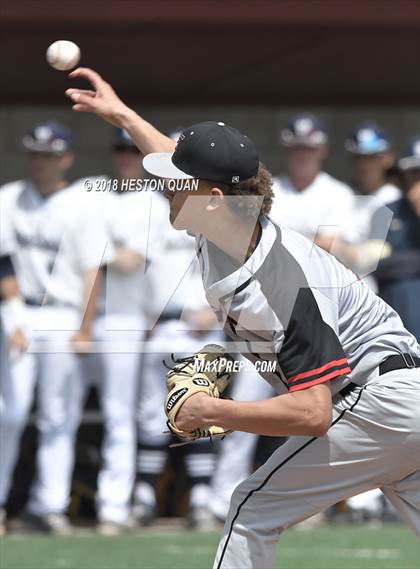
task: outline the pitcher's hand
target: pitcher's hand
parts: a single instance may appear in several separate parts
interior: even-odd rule
[[[133,112],[121,100],[110,85],[95,71],[89,68],[80,67],[73,71],[68,75],[72,78],[83,78],[87,80],[91,83],[93,90],[87,89],[71,88],[67,89],[65,93],[73,102],[73,110],[77,112],[91,112],[96,114],[109,123],[117,127],[123,128],[123,120],[129,114]]]

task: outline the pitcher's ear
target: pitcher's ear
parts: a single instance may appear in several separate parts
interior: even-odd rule
[[[217,209],[223,204],[224,198],[223,192],[217,188],[215,189],[218,191],[213,193],[213,190],[211,193],[210,199],[206,207],[206,211],[213,211]]]

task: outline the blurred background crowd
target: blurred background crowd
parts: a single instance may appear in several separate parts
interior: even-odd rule
[[[149,177],[142,171],[141,156],[126,132],[109,127],[92,117],[74,115],[60,103],[66,81],[54,71],[44,69],[46,83],[39,92],[37,82],[10,82],[2,96],[0,217],[1,371],[0,396],[0,530],[31,529],[67,535],[79,519],[94,520],[100,533],[110,536],[154,523],[161,516],[184,516],[189,527],[208,528],[226,516],[231,493],[237,484],[268,457],[281,440],[234,432],[219,443],[201,442],[171,449],[163,412],[166,370],[163,361],[194,352],[209,342],[223,344],[224,338],[204,297],[192,237],[170,228],[167,202],[160,192],[124,191],[124,181]],[[123,73],[122,90],[144,117],[175,138],[189,123],[216,119],[241,129],[255,141],[273,176],[272,219],[301,233],[345,263],[399,313],[407,328],[420,340],[420,115],[411,98],[418,84],[388,85],[384,52],[378,61],[368,51],[384,97],[366,87],[375,85],[369,64],[360,57],[359,46],[381,45],[384,15],[365,12],[364,27],[358,42],[351,36],[353,53],[336,54],[335,73],[346,56],[356,58],[363,77],[360,88],[343,76],[342,91],[331,85],[324,65],[315,74],[311,65],[332,52],[331,38],[338,42],[337,27],[313,16],[311,34],[302,20],[301,36],[296,32],[300,16],[290,7],[280,16],[269,2],[263,3],[257,19],[245,1],[242,15],[226,10],[221,30],[229,30],[236,64],[229,69],[229,53],[221,65],[202,66],[204,37],[214,29],[216,15],[190,29],[186,13],[180,26],[168,6],[167,21],[155,22],[148,11],[127,21],[111,26],[105,13],[102,18],[117,48],[104,62],[102,38],[95,44],[76,27],[63,28],[88,56],[86,63],[105,71],[117,90]],[[394,514],[376,490],[338,505],[323,516],[328,520],[393,519]],[[178,50],[179,70],[167,69],[166,82],[155,79],[162,71],[161,51],[140,50],[139,63],[132,55],[136,20],[151,42],[152,32]],[[239,400],[272,397],[271,387],[249,369],[235,376],[229,395]],[[407,58],[413,52],[409,32],[403,40],[400,30],[411,23],[396,19],[398,52],[407,41]],[[250,56],[247,40],[250,28],[264,38]],[[88,1],[85,16],[99,27],[101,20]],[[44,13],[42,47],[53,38]],[[398,61],[391,55],[388,64],[398,79]],[[35,52],[42,35],[30,36]],[[11,30],[18,17],[8,8]],[[12,48],[17,34],[5,36]],[[281,43],[284,55],[280,55],[273,47]],[[198,53],[192,49],[191,37],[198,43]],[[345,14],[337,12],[335,26]],[[279,29],[283,31],[283,40],[276,40]],[[140,84],[146,92],[143,104]]]

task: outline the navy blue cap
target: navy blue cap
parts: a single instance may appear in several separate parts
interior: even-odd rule
[[[416,169],[420,169],[420,135],[417,135],[411,139],[409,143],[404,156],[398,162],[398,166],[403,170]]]
[[[373,121],[367,121],[357,126],[350,136],[345,142],[345,147],[350,153],[361,155],[375,155],[389,150],[391,146],[390,140],[382,129]]]
[[[328,142],[328,135],[325,127],[319,117],[309,113],[302,113],[293,117],[285,128],[281,131],[280,136],[282,144],[288,147],[297,145],[311,147],[318,147]]]
[[[72,136],[70,131],[62,125],[54,121],[49,121],[44,123],[40,123],[34,126],[31,131],[24,136],[22,142],[26,150],[34,152],[41,152],[57,154],[61,154],[69,150],[72,144]]]
[[[114,128],[114,134],[112,142],[112,147],[137,147],[129,134],[125,129],[119,128]]]

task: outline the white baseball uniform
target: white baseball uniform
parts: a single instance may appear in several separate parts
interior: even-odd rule
[[[274,199],[270,213],[270,217],[277,223],[297,231],[313,241],[318,235],[329,235],[340,234],[347,223],[347,219],[351,213],[354,199],[352,190],[346,185],[325,172],[320,172],[309,186],[301,191],[295,189],[289,177],[285,176],[278,177],[273,179],[273,185]]]
[[[6,385],[10,384],[10,353],[8,347],[8,336],[16,324],[14,320],[5,324],[10,329],[4,328],[4,307],[2,304],[0,318],[0,422],[5,413],[5,406],[6,402],[1,395]],[[3,223],[3,215],[0,210],[0,258],[7,256],[9,257],[13,249],[13,236],[10,232],[10,228],[7,223]],[[0,464],[8,460],[8,452],[7,454],[8,442],[6,434],[0,427]],[[2,483],[1,470],[0,471],[0,508],[3,508],[7,499],[7,491],[8,485]],[[0,204],[3,205],[3,200],[0,200]],[[9,200],[13,195],[9,195]],[[0,198],[3,196],[0,193]]]
[[[352,227],[356,229],[355,237],[349,239],[352,241],[361,242],[365,242],[369,235],[372,216],[380,207],[397,200],[401,198],[401,192],[396,186],[387,183],[377,190],[375,193],[366,195],[356,195],[354,202],[354,210],[355,218],[351,220]],[[345,225],[345,234],[353,234],[348,221]]]
[[[99,473],[97,501],[99,519],[119,523],[125,522],[129,515],[131,497],[136,469],[135,465],[136,451],[136,410],[141,358],[146,327],[145,308],[147,304],[146,270],[153,257],[153,251],[161,239],[161,226],[167,223],[167,213],[162,200],[152,192],[124,192],[108,191],[99,195],[104,200],[108,233],[113,245],[140,254],[143,262],[139,268],[129,272],[124,271],[111,263],[107,268],[103,284],[100,305],[94,327],[94,333],[100,353],[94,355],[100,369],[97,382],[101,399],[105,431],[102,449],[103,465]]]
[[[292,437],[272,455],[268,461],[235,490],[214,566],[219,569],[234,568],[273,567],[279,534],[288,527],[352,495],[381,486],[406,521],[419,532],[419,434],[418,409],[420,394],[420,369],[414,369],[414,357],[420,358],[420,347],[414,337],[406,330],[397,314],[333,257],[297,233],[279,226],[262,216],[260,240],[255,250],[241,267],[233,266],[231,259],[202,236],[197,236],[197,249],[207,298],[237,349],[252,362],[274,361],[276,369],[260,373],[280,394],[302,390],[329,380],[333,396],[333,421],[326,435],[321,437]],[[399,361],[405,358],[411,368],[390,370],[384,366],[391,356]],[[340,394],[344,387],[353,387],[347,394]]]
[[[2,383],[1,397],[4,408],[0,426],[5,442],[0,469],[0,501],[6,499],[17,454],[20,436],[32,403],[35,383],[38,379],[38,426],[40,433],[37,461],[37,477],[31,489],[28,510],[37,515],[53,512],[63,512],[68,504],[74,453],[74,436],[80,420],[81,395],[80,357],[73,353],[69,339],[80,329],[85,307],[83,274],[104,264],[112,257],[112,245],[107,242],[104,219],[101,211],[92,207],[84,192],[77,184],[69,186],[47,197],[42,197],[29,181],[19,181],[3,187],[0,192],[2,223],[6,223],[15,241],[13,260],[20,290],[27,304],[26,332],[29,339],[28,352],[12,361],[10,380]]]
[[[364,195],[359,194],[354,196],[352,215],[348,215],[344,224],[342,234],[345,240],[357,246],[365,244],[369,237],[372,219],[374,214],[380,215],[383,229],[383,233],[382,238],[384,243],[392,220],[392,213],[385,205],[400,198],[401,192],[396,186],[387,183],[372,194]],[[377,292],[377,286],[374,277],[370,275],[376,268],[378,262],[383,248],[379,246],[377,254],[372,257],[372,259],[368,258],[362,252],[360,262],[351,267],[365,282],[373,291]]]
[[[142,367],[139,404],[139,437],[140,447],[138,459],[138,469],[141,481],[157,477],[163,470],[166,460],[166,446],[170,439],[164,412],[164,402],[167,392],[165,379],[166,371],[162,359],[171,364],[170,354],[174,353],[178,357],[196,352],[206,344],[223,342],[223,334],[219,328],[211,329],[204,333],[196,333],[194,326],[186,321],[188,311],[209,309],[202,287],[198,263],[195,252],[195,239],[184,232],[174,231],[166,220],[162,228],[162,235],[166,247],[152,263],[148,275],[150,285],[149,310],[152,321],[160,318],[149,334],[147,348]],[[187,472],[190,478],[196,482],[190,496],[190,506],[207,506],[207,493],[203,487],[207,485],[207,480],[214,471],[215,456],[205,440],[187,449],[185,460]],[[143,501],[145,495],[141,483],[136,490],[136,497],[139,502]],[[165,210],[169,212],[168,204],[165,199]]]

